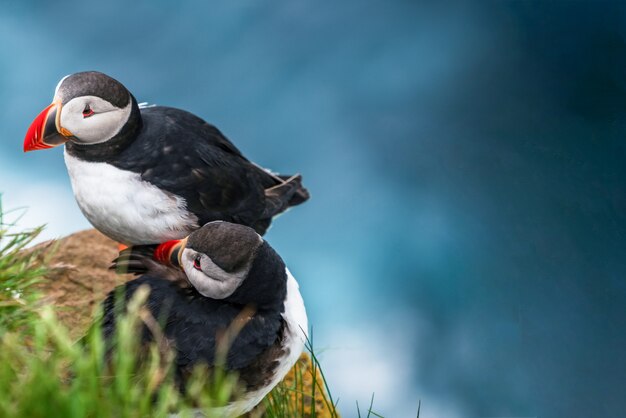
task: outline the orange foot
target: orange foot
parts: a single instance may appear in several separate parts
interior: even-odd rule
[[[124,244],[120,243],[118,243],[118,251],[120,252],[128,248],[128,246]]]

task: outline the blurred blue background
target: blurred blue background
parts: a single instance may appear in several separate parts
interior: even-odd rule
[[[61,236],[88,226],[73,200],[60,149],[22,155],[22,139],[30,122],[51,100],[56,82],[68,73],[95,68],[119,79],[142,101],[184,108],[215,124],[253,161],[284,173],[301,172],[314,198],[277,220],[268,237],[300,281],[329,383],[345,417],[356,416],[355,400],[364,408],[375,391],[374,410],[390,417],[416,416],[418,400],[422,399],[422,417],[617,417],[626,412],[626,252],[626,38],[626,9],[617,2],[434,2],[366,0],[184,2],[142,1],[3,1],[0,5],[0,184],[5,207],[29,206],[23,225],[48,224],[47,237]]]

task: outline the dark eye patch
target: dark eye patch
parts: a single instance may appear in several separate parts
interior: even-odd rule
[[[202,256],[198,255],[194,258],[193,265],[193,267],[197,270],[201,271],[202,270],[201,263],[201,257]]]
[[[90,117],[91,116],[95,113],[91,108],[89,104],[86,104],[85,107],[82,112],[84,118]]]

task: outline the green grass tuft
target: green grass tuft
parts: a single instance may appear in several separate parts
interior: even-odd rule
[[[31,316],[30,306],[40,297],[33,289],[33,285],[42,279],[48,270],[41,261],[43,250],[24,251],[40,234],[45,227],[41,227],[15,232],[15,223],[21,218],[21,214],[17,214],[12,221],[8,221],[6,216],[12,212],[3,213],[1,194],[0,195],[0,332],[15,329],[23,325]]]

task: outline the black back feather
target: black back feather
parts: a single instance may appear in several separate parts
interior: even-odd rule
[[[175,283],[158,277],[145,275],[127,283],[109,294],[103,304],[103,318],[102,327],[105,339],[110,344],[115,334],[115,295],[122,294],[124,308],[134,293],[143,285],[148,286],[150,291],[146,305],[150,313],[162,326],[163,333],[174,348],[176,356],[176,375],[180,383],[184,383],[185,379],[196,365],[204,364],[210,367],[216,365],[216,354],[218,337],[230,327],[238,316],[245,312],[246,306],[206,298],[192,288],[182,288]],[[278,310],[251,310],[252,315],[234,339],[227,353],[225,366],[228,370],[237,371],[247,368],[258,369],[255,365],[263,353],[280,343],[281,333],[284,328],[283,319]],[[144,344],[154,341],[154,337],[147,326],[142,326],[141,339]],[[240,377],[248,385],[259,380],[260,376],[246,376],[243,372]],[[268,366],[260,368],[267,371]]]

